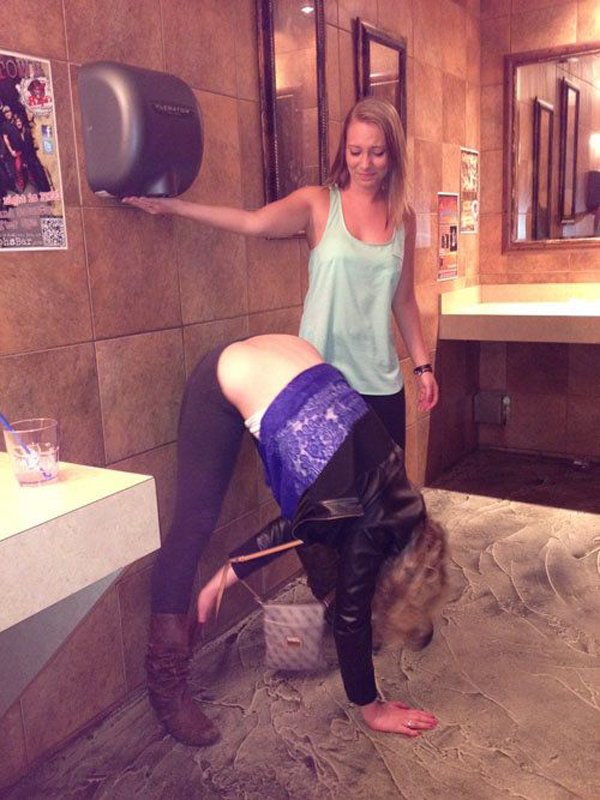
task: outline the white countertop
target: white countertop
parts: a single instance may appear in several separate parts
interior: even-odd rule
[[[3,599],[0,605],[0,631],[154,551],[160,546],[160,538],[154,477],[61,462],[58,480],[35,486],[21,487],[13,476],[7,454],[0,451],[0,585],[3,589]]]
[[[440,339],[448,339],[491,341],[528,341],[535,342],[600,343],[600,283],[576,283],[572,284],[513,284],[481,285],[446,293],[440,296]]]

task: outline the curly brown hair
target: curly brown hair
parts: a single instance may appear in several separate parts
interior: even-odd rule
[[[443,603],[447,587],[447,545],[445,529],[432,519],[426,519],[415,528],[410,542],[401,553],[388,559],[380,571],[372,604],[373,639],[375,647],[405,645],[412,649],[421,649],[429,643],[433,634],[433,616]]]

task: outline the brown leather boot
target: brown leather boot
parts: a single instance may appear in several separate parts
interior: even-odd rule
[[[171,614],[161,613],[151,615],[149,644],[146,658],[147,680],[150,701],[159,719],[174,738],[188,745],[207,746],[216,742],[221,737],[218,730],[193,699],[187,685],[187,680],[192,649],[191,645],[193,622],[187,614]]]

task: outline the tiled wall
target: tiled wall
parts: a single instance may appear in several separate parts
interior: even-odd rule
[[[236,336],[273,331],[297,332],[306,280],[306,247],[298,240],[262,241],[210,230],[186,221],[148,216],[113,201],[94,197],[85,183],[76,82],[79,64],[99,59],[110,59],[175,73],[193,86],[205,119],[205,154],[200,176],[187,195],[192,200],[252,207],[261,204],[263,195],[254,0],[111,0],[46,0],[40,25],[34,0],[4,0],[0,48],[51,59],[70,241],[67,252],[0,253],[0,382],[3,412],[13,418],[37,413],[59,417],[63,429],[63,459],[148,473],[156,476],[163,536],[173,510],[177,414],[186,375],[208,347]],[[407,40],[410,171],[419,226],[416,281],[427,341],[440,378],[443,400],[433,416],[417,414],[411,365],[401,344],[408,395],[408,465],[411,476],[420,483],[475,445],[468,397],[475,389],[477,348],[449,342],[437,349],[437,293],[477,282],[479,236],[461,237],[459,280],[439,286],[435,273],[436,192],[458,190],[459,146],[479,147],[479,0],[325,0],[327,31],[327,75],[332,156],[344,115],[354,100],[351,19],[357,16]],[[119,578],[0,721],[0,785],[14,779],[35,760],[142,685],[151,559],[144,559]],[[205,575],[212,572],[232,545],[264,523],[274,511],[250,442],[245,444],[217,532],[203,559]],[[298,567],[294,555],[282,559],[264,576],[265,590],[282,582]],[[249,608],[246,592],[233,590],[221,618],[225,626]]]
[[[600,40],[600,7],[597,0],[511,0],[481,0],[481,136],[482,166],[480,268],[480,283],[559,282],[600,281],[600,248],[578,247],[501,253],[502,212],[503,58],[506,54]],[[600,406],[600,388],[595,377],[600,363],[598,348],[593,346],[504,343],[490,343],[481,345],[480,388],[506,392],[512,397],[511,414],[506,427],[480,426],[479,441],[482,445],[536,452],[594,458],[600,457],[600,428],[597,410]]]

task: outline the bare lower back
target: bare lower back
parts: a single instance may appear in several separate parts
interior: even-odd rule
[[[268,334],[250,338],[240,342],[236,342],[225,348],[219,359],[217,371],[217,375],[223,393],[245,418],[267,407],[284,387],[300,373],[309,368],[324,361],[313,345],[298,337],[282,334]]]

